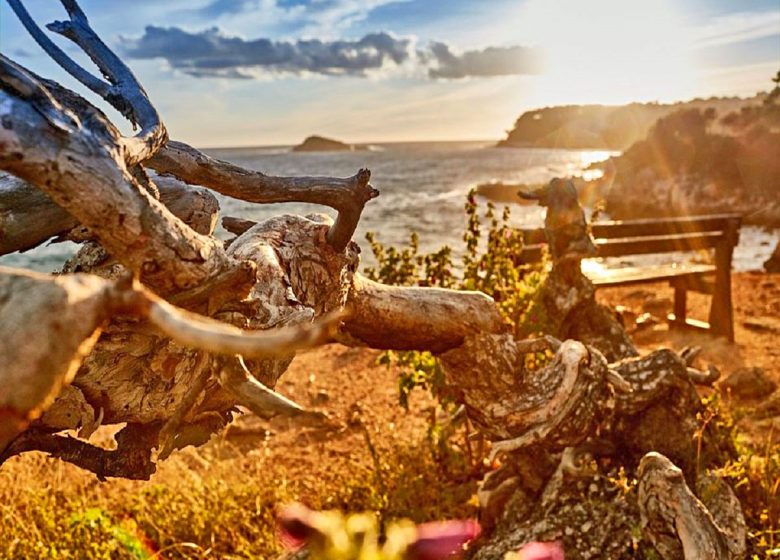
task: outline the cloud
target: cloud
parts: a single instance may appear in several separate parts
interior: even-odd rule
[[[430,78],[458,79],[468,77],[485,77],[528,74],[540,74],[542,69],[541,54],[537,49],[519,46],[505,47],[488,47],[481,50],[470,50],[459,55],[455,54],[447,44],[440,42],[433,42],[430,48],[430,54],[425,57],[435,63],[428,71]]]
[[[169,28],[149,26],[141,38],[133,40],[124,39],[126,56],[138,59],[164,58],[171,67],[197,77],[250,78],[252,69],[260,69],[272,73],[343,75],[364,76],[368,71],[381,69],[386,66],[401,65],[412,56],[409,39],[398,38],[386,33],[368,34],[358,40],[323,41],[319,40],[273,41],[265,38],[250,40],[225,36],[216,27],[195,34],[175,27]]]
[[[143,36],[134,39],[122,38],[123,46],[127,57],[138,59],[163,59],[174,69],[195,77],[214,77],[240,79],[250,79],[260,74],[306,74],[362,76],[405,66],[416,69],[434,79],[458,79],[468,77],[484,77],[540,73],[540,56],[537,50],[524,47],[489,47],[457,54],[446,43],[433,42],[428,49],[415,50],[413,39],[398,37],[386,32],[370,33],[357,40],[319,40],[275,41],[265,38],[249,40],[225,35],[216,27],[194,33],[175,27],[168,28],[148,26]]]
[[[337,32],[366,19],[373,10],[384,5],[409,2],[411,0],[211,0],[201,6],[180,10],[178,21],[210,22],[230,29],[247,33],[259,29],[267,31],[275,30],[287,33],[294,30],[301,36],[333,37]]]
[[[713,18],[704,25],[692,28],[690,32],[694,39],[696,46],[700,48],[733,44],[780,35],[780,11],[772,10],[764,12],[740,12],[727,14]]]

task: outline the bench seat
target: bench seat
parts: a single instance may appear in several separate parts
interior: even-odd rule
[[[730,341],[734,341],[733,312],[731,290],[731,271],[733,251],[738,242],[741,219],[737,213],[717,215],[601,222],[591,223],[591,232],[597,256],[602,258],[663,253],[671,253],[712,250],[714,264],[685,264],[653,265],[615,269],[591,270],[586,266],[582,272],[598,287],[613,287],[655,282],[668,282],[674,289],[674,313],[668,317],[672,327],[692,328],[725,337]],[[538,263],[546,253],[547,233],[541,228],[521,230],[524,245],[515,257],[519,263]],[[709,322],[692,320],[686,316],[687,291],[711,295]]]
[[[597,270],[587,270],[583,272],[597,287],[607,287],[622,286],[646,283],[657,281],[673,281],[679,278],[695,276],[704,277],[712,275],[716,270],[715,265],[697,264],[673,264],[669,265],[658,265]]]

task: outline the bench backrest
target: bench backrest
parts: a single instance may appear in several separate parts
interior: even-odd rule
[[[740,214],[719,214],[676,218],[646,219],[619,221],[593,222],[591,229],[599,257],[609,257],[644,254],[692,251],[704,249],[716,249],[730,253],[737,244],[741,219]],[[540,229],[522,229],[524,248],[518,259],[522,262],[537,262],[541,259],[546,241],[544,230]]]

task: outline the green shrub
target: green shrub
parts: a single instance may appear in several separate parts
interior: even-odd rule
[[[536,305],[536,295],[544,277],[545,263],[523,264],[517,259],[523,248],[522,234],[510,225],[510,210],[505,206],[499,217],[493,204],[487,203],[483,224],[475,192],[472,188],[465,203],[466,227],[463,236],[464,247],[460,268],[454,265],[452,248],[446,246],[427,254],[420,253],[418,234],[412,233],[407,247],[384,247],[370,231],[367,235],[377,266],[367,267],[364,272],[369,278],[388,284],[411,286],[439,287],[483,292],[493,298],[505,320],[519,337],[544,332],[546,321],[539,315],[541,307]],[[404,408],[408,408],[408,395],[416,388],[428,389],[446,410],[451,406],[452,401],[438,360],[428,352],[384,352],[379,359],[380,364],[399,366],[402,372],[399,378],[399,402]],[[529,365],[544,359],[543,355],[531,359]]]

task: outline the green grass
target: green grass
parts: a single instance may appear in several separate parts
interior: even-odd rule
[[[125,559],[169,558],[272,558],[282,551],[275,532],[275,512],[279,506],[297,499],[316,509],[338,509],[351,512],[374,511],[384,519],[407,517],[419,522],[437,519],[468,517],[477,513],[468,503],[475,490],[474,481],[456,482],[442,472],[442,465],[434,461],[426,443],[418,446],[400,447],[376,455],[373,469],[358,465],[352,470],[326,478],[307,478],[305,482],[288,480],[280,462],[249,455],[221,458],[215,446],[179,453],[163,464],[150,483],[116,480],[100,483],[93,475],[36,453],[13,459],[0,469],[0,558]]]

